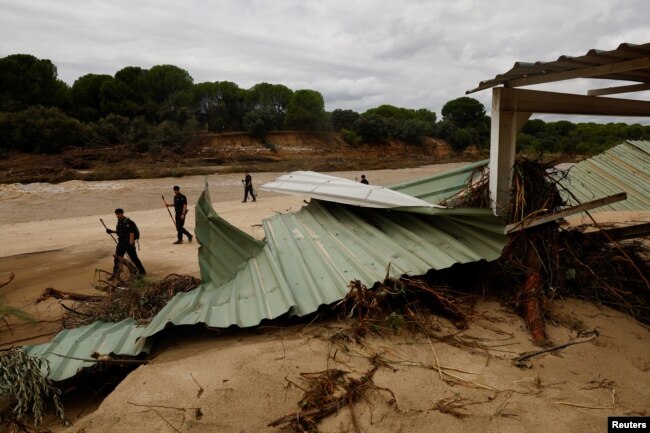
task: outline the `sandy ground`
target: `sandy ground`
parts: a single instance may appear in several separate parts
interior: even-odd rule
[[[156,345],[152,362],[133,371],[93,412],[85,404],[71,406],[67,413],[74,425],[67,432],[111,432],[124,431],[267,432],[283,430],[266,426],[270,421],[295,411],[302,394],[300,373],[339,368],[358,377],[370,368],[369,357],[379,354],[386,363],[375,373],[375,384],[388,390],[373,390],[354,409],[354,417],[346,407],[320,425],[320,432],[355,432],[354,419],[365,432],[495,431],[504,432],[581,432],[606,431],[607,415],[648,415],[650,395],[650,331],[617,311],[574,300],[557,301],[552,307],[553,323],[547,331],[556,344],[578,337],[578,330],[598,330],[600,335],[593,340],[533,358],[526,369],[513,366],[512,357],[534,349],[522,320],[496,302],[485,300],[476,305],[477,321],[460,333],[444,320],[439,321],[441,332],[454,333],[464,344],[454,345],[407,334],[368,338],[363,346],[351,342],[334,344],[329,339],[343,324],[335,322],[212,333],[197,327],[172,328]],[[0,250],[0,282],[12,271],[17,275],[12,283],[0,290],[5,303],[22,308],[39,319],[37,324],[12,323],[10,330],[0,329],[0,348],[48,341],[60,328],[62,309],[57,301],[35,302],[45,287],[93,294],[92,285],[95,269],[111,269],[114,243],[105,233],[99,218],[111,226],[115,225],[114,208],[123,207],[142,232],[140,257],[149,274],[161,277],[173,272],[199,276],[196,244],[171,245],[176,236],[170,217],[162,205],[161,193],[170,201],[173,185],[179,184],[191,204],[196,203],[206,177],[193,177],[107,182],[67,182],[63,184],[0,185],[0,229],[4,235]],[[242,203],[241,175],[217,175],[208,177],[215,208],[227,221],[261,239],[260,220],[277,212],[297,211],[305,198],[260,192],[257,203]],[[451,165],[365,172],[371,183],[385,185],[432,174],[459,165]],[[602,221],[650,221],[648,213],[635,212],[597,217]],[[255,173],[255,186],[278,177],[280,173]],[[472,340],[490,347],[479,349],[467,347]],[[191,211],[186,225],[191,231],[195,222]],[[361,173],[332,173],[352,179]],[[49,428],[62,430],[56,422]]]

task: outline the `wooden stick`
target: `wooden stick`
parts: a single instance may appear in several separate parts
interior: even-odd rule
[[[164,197],[164,195],[161,195],[163,201],[165,205],[166,210],[167,210],[170,217],[173,223],[174,227],[176,227],[176,223],[167,205],[167,203]]]
[[[45,289],[41,295],[36,301],[37,304],[51,297],[57,299],[78,301],[81,302],[96,302],[101,300],[104,296],[78,294],[78,293],[60,291],[50,287]]]
[[[100,218],[100,221],[106,230],[108,230],[108,228],[104,222],[102,218]],[[108,233],[117,245],[118,241],[115,238],[112,233]]]
[[[570,207],[544,216],[525,219],[515,223],[507,225],[505,228],[505,233],[507,234],[522,230],[559,219],[571,215],[627,199],[627,194],[624,192],[595,200],[575,206]]]
[[[428,339],[429,344],[434,355],[435,361],[436,359],[437,369],[438,370],[440,377],[440,379],[444,381],[442,374],[442,371],[439,360],[436,353],[432,343],[428,335],[427,337],[427,341]]]
[[[574,339],[562,344],[557,345],[549,348],[538,351],[525,354],[520,356],[514,360],[517,365],[521,364],[524,361],[538,355],[560,349],[565,348],[570,346],[587,342],[595,339],[599,335],[598,332],[594,332],[590,337],[578,339]]]
[[[568,406],[575,407],[590,409],[596,409],[607,410],[614,409],[618,406],[617,401],[616,390],[612,388],[611,392],[612,396],[612,406],[596,406],[582,405],[574,403],[557,401],[552,402],[555,404],[559,404]]]

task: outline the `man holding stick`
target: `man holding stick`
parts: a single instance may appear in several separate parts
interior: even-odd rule
[[[118,237],[115,253],[113,272],[109,279],[111,280],[117,278],[119,273],[119,266],[120,260],[126,253],[138,270],[140,275],[146,275],[145,270],[137,255],[135,243],[138,231],[134,223],[124,215],[124,210],[119,208],[114,211],[117,218],[116,230],[106,229],[107,234],[117,233]]]
[[[256,200],[256,196],[254,192],[252,181],[252,177],[248,171],[246,171],[245,174],[245,179],[242,179],[242,184],[243,182],[245,192],[244,195],[244,200],[241,202],[246,202],[248,198],[249,192],[254,203]]]
[[[192,243],[193,237],[184,227],[186,215],[188,211],[187,206],[187,197],[181,193],[179,186],[173,186],[174,195],[174,203],[170,204],[165,201],[163,195],[163,200],[167,208],[173,206],[175,209],[175,216],[174,220],[177,232],[177,241],[172,244],[182,244],[184,234],[188,237],[188,242]]]

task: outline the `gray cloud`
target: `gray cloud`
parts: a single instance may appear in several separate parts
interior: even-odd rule
[[[511,68],[516,61],[551,61],[562,55],[583,55],[589,48],[614,49],[622,42],[643,43],[650,41],[650,29],[647,25],[650,5],[646,0],[548,0],[543,2],[528,0],[398,0],[391,2],[331,0],[319,3],[294,0],[248,0],[128,1],[63,0],[55,2],[44,0],[0,0],[0,57],[15,53],[27,53],[50,59],[57,65],[60,77],[70,84],[86,73],[113,73],[126,66],[150,67],[159,64],[173,64],[187,70],[197,82],[229,80],[245,88],[260,82],[280,83],[294,89],[308,88],[320,91],[325,99],[327,109],[348,108],[360,111],[385,103],[411,108],[428,108],[439,113],[445,102],[461,96],[479,83]],[[580,93],[593,86],[589,83],[559,83],[551,89]],[[471,94],[490,108],[490,91]]]

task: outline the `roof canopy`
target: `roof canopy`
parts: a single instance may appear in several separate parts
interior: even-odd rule
[[[511,178],[518,132],[533,113],[576,114],[582,115],[635,116],[650,117],[650,101],[637,99],[597,98],[597,96],[650,90],[650,43],[636,45],[622,42],[616,50],[606,51],[592,49],[580,57],[561,56],[556,61],[529,63],[518,62],[508,71],[492,79],[480,82],[477,88],[465,92],[469,93],[492,88],[492,107],[489,181],[491,202],[495,213],[502,213],[510,200]],[[590,90],[584,95],[520,89],[518,87],[568,80],[578,78],[593,78],[637,83]]]
[[[556,61],[528,63],[524,62],[516,62],[510,70],[491,79],[480,82],[477,88],[466,91],[467,94],[501,85],[505,87],[519,87],[578,78],[592,78],[636,82],[637,84],[590,90],[587,95],[594,96],[650,90],[650,43],[638,45],[626,43],[621,43],[617,49],[610,51],[591,49],[584,56],[573,57],[564,55],[559,57]]]

